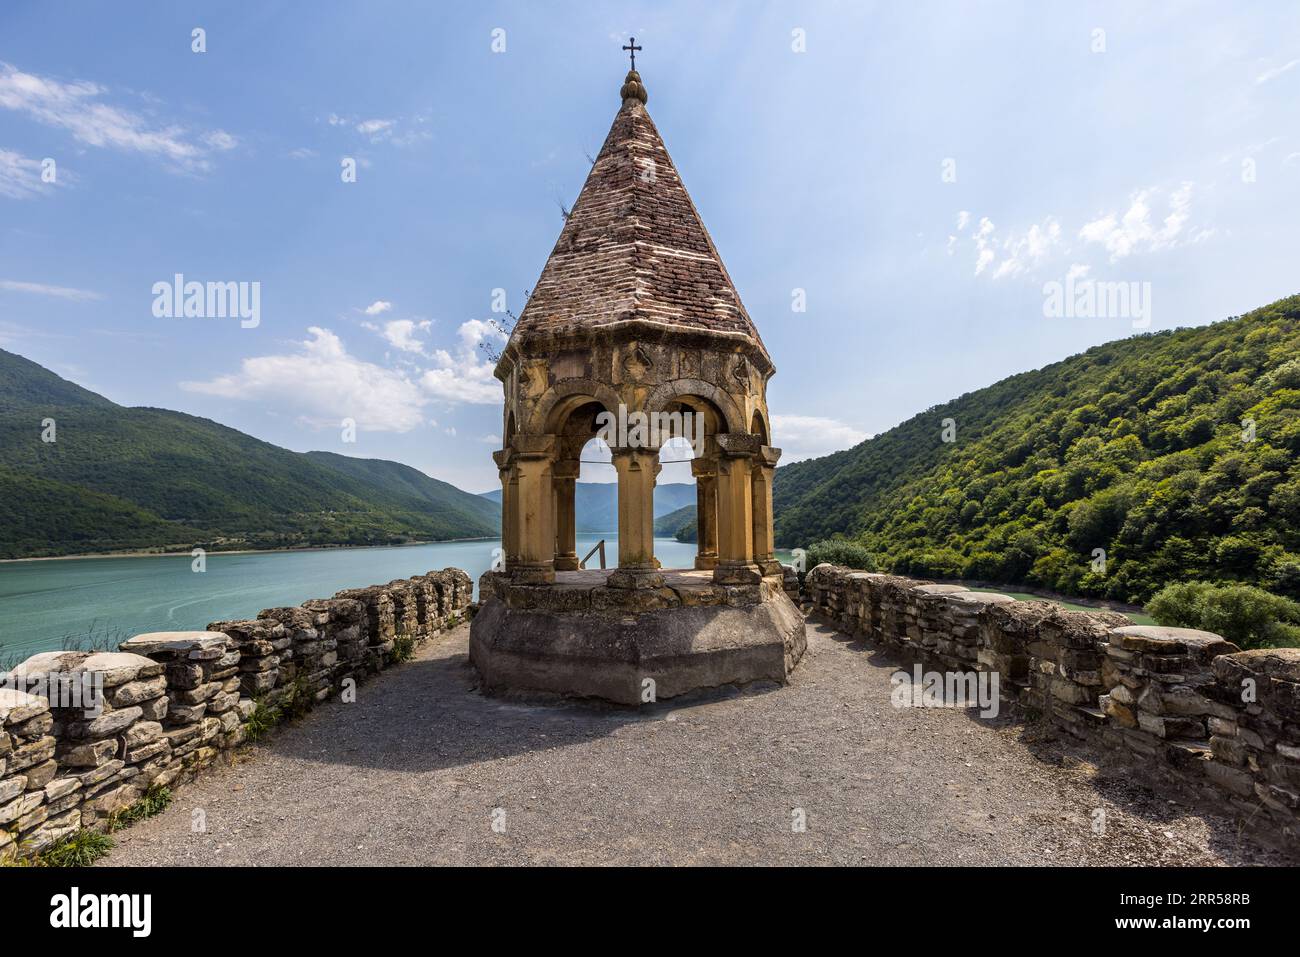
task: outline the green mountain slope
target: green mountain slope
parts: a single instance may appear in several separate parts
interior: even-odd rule
[[[364,481],[371,489],[383,491],[396,498],[409,498],[426,503],[429,513],[443,515],[447,520],[486,525],[492,535],[499,534],[500,513],[499,505],[474,494],[467,493],[448,483],[435,479],[412,467],[388,460],[354,458],[324,451],[313,451],[304,454],[311,460]]]
[[[362,462],[324,453],[296,454],[205,419],[160,409],[122,407],[66,381],[25,358],[0,350],[0,488],[5,494],[0,510],[0,557],[29,557],[85,552],[203,544],[224,547],[283,547],[316,544],[374,544],[496,535],[499,527],[494,510],[483,511],[481,499],[393,463]],[[43,419],[55,419],[55,442],[41,441]]]
[[[696,526],[696,503],[692,502],[687,505],[656,518],[654,524],[655,535],[663,537],[674,537],[683,542],[695,542],[697,537]]]
[[[1151,334],[1109,343],[1033,372],[1020,374],[931,409],[847,451],[777,469],[774,487],[777,543],[790,548],[841,533],[859,539],[877,554],[883,567],[907,574],[1035,584],[1068,593],[1142,602],[1167,582],[1196,579],[1246,582],[1300,598],[1300,298],[1292,296],[1241,317],[1199,328]],[[943,419],[955,420],[956,442],[942,442]]]

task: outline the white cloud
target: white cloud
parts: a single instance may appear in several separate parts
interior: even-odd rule
[[[840,421],[831,418],[796,415],[772,415],[773,444],[783,449],[782,462],[787,463],[820,456],[852,447],[869,437],[867,433]]]
[[[0,280],[0,289],[11,291],[31,293],[65,299],[73,301],[96,301],[105,298],[102,294],[91,291],[29,282],[10,280]]]
[[[432,139],[432,134],[426,127],[429,121],[429,114],[418,114],[408,117],[384,118],[379,117],[360,119],[354,116],[343,116],[332,112],[326,119],[330,126],[353,131],[368,139],[372,144],[389,143],[398,146],[408,146],[418,141]]]
[[[447,401],[494,405],[502,402],[502,386],[493,374],[494,365],[483,357],[478,347],[480,342],[502,342],[505,338],[491,323],[481,320],[468,320],[457,329],[459,342],[455,355],[443,348],[432,353],[436,367],[425,372],[420,381],[421,386],[433,397]]]
[[[238,144],[238,140],[233,135],[221,130],[215,130],[202,135],[203,142],[213,149],[221,151],[227,151],[235,148]]]
[[[1019,275],[1036,266],[1049,256],[1053,249],[1061,240],[1061,226],[1054,217],[1048,216],[1042,224],[1034,224],[1025,233],[1011,236],[1002,242],[1002,250],[1005,257],[998,265],[993,274],[994,279]]]
[[[427,400],[421,389],[404,375],[349,355],[339,337],[326,328],[310,327],[310,338],[300,343],[298,353],[244,358],[238,372],[203,382],[182,382],[181,387],[189,391],[244,401],[273,403],[298,411],[306,422],[317,428],[337,428],[344,418],[353,418],[362,431],[408,432],[424,422],[422,410]]]
[[[108,89],[90,81],[64,82],[23,72],[8,63],[0,62],[0,108],[19,111],[46,125],[67,130],[79,142],[98,147],[106,147],[156,156],[186,170],[204,170],[209,167],[208,154],[213,150],[229,150],[237,144],[235,137],[219,129],[196,135],[177,124],[159,126],[143,116],[103,101]]]
[[[1159,225],[1152,223],[1152,205],[1159,190],[1153,188],[1140,190],[1132,195],[1128,209],[1121,215],[1113,211],[1105,214],[1083,226],[1078,235],[1085,241],[1103,245],[1113,263],[1135,253],[1156,251],[1202,240],[1212,234],[1214,230],[1202,229],[1189,237],[1183,232],[1191,215],[1192,182],[1185,182],[1169,194],[1167,213]]]
[[[979,275],[994,261],[995,253],[992,247],[992,236],[995,230],[995,225],[986,217],[982,217],[974,235],[977,252],[977,259],[975,271],[975,275]]]
[[[1300,64],[1300,59],[1293,59],[1284,65],[1266,70],[1256,77],[1255,84],[1260,85],[1266,83],[1288,72]]]
[[[416,336],[417,331],[427,331],[433,325],[430,320],[399,319],[386,322],[381,326],[369,322],[363,323],[363,327],[377,332],[391,345],[404,352],[424,355],[424,345]]]
[[[1047,216],[1041,224],[1033,224],[1026,231],[999,237],[994,223],[988,217],[981,217],[970,235],[976,255],[974,274],[978,276],[988,272],[993,280],[1023,274],[1043,262],[1061,242],[1062,228],[1055,217]],[[970,212],[960,211],[957,218],[957,232],[963,231],[972,219]],[[949,255],[953,254],[959,241],[959,236],[949,234],[947,248]]]
[[[55,184],[45,181],[42,177],[43,165],[41,160],[27,157],[15,151],[0,148],[0,196],[16,199],[28,199],[51,192]],[[72,177],[66,170],[59,168],[57,172],[57,182],[61,184],[69,181]]]
[[[391,311],[392,307],[392,303],[384,300],[377,300],[365,308],[364,313],[369,316],[374,316],[386,312]]]

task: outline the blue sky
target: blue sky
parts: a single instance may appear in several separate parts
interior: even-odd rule
[[[1300,179],[1300,4],[784,3],[467,4],[302,2],[137,4],[7,0],[0,9],[0,344],[124,404],[160,406],[202,415],[288,448],[397,459],[476,492],[497,484],[489,452],[500,443],[500,389],[475,349],[497,288],[517,314],[561,228],[559,203],[571,204],[618,108],[627,34],[636,34],[651,113],[779,369],[768,390],[776,443],[793,459],[840,449],[951,397],[1136,331],[1131,316],[1047,317],[1044,284],[1071,280],[1148,283],[1151,330],[1216,321],[1298,291]],[[152,286],[179,273],[192,280],[261,283],[260,322],[154,316]],[[341,419],[357,421],[356,443],[342,442]],[[342,159],[356,160],[357,182],[342,182]],[[192,52],[193,28],[205,30],[206,53]]]

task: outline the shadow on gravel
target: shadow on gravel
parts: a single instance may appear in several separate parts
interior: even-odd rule
[[[1022,718],[1011,723],[1019,726],[1018,740],[1038,761],[1063,770],[1087,768],[1086,783],[1099,797],[1098,808],[1105,802],[1120,808],[1129,815],[1156,826],[1171,825],[1189,817],[1198,818],[1207,828],[1207,846],[1228,861],[1240,861],[1245,858],[1264,865],[1271,856],[1278,863],[1295,862],[1286,853],[1244,828],[1241,822],[1198,806],[1195,796],[1153,780],[1139,764],[1111,754],[1079,740],[1041,720],[1027,722]]]
[[[346,705],[335,698],[317,707],[303,720],[270,737],[263,746],[279,754],[309,761],[388,770],[420,772],[460,767],[525,753],[563,748],[614,734],[627,725],[668,720],[672,714],[736,698],[758,696],[782,689],[773,681],[743,688],[729,687],[697,692],[637,709],[557,698],[506,698],[486,696],[477,690],[477,674],[464,652],[411,661],[358,685],[356,703]]]
[[[952,708],[985,729],[1012,731],[1020,744],[1038,761],[1063,771],[1077,770],[1085,766],[1096,770],[1086,775],[1086,783],[1098,796],[1098,808],[1107,803],[1153,825],[1169,825],[1191,816],[1202,820],[1208,831],[1207,846],[1228,860],[1251,859],[1265,864],[1270,857],[1281,863],[1295,863],[1295,859],[1245,829],[1236,820],[1199,807],[1193,795],[1172,792],[1169,787],[1150,780],[1146,771],[1139,765],[1074,738],[1040,718],[1027,714],[1021,707],[1004,701],[997,717],[982,717],[977,708]],[[908,654],[903,650],[879,646],[865,639],[822,625],[823,634],[854,652],[864,653],[870,666],[893,670],[910,670],[916,662],[926,666],[925,659]]]

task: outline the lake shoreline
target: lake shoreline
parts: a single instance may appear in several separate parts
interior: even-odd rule
[[[22,660],[33,654],[94,643],[116,645],[132,635],[149,632],[205,630],[212,622],[256,617],[264,609],[297,606],[308,600],[331,597],[342,590],[369,587],[447,567],[462,568],[475,583],[499,555],[497,538],[394,547],[366,546],[296,548],[213,554],[201,569],[184,553],[172,557],[153,552],[124,561],[22,561],[0,567],[0,659]],[[656,551],[668,567],[691,567],[696,549],[670,541],[656,542]],[[602,536],[578,535],[577,543],[583,552]]]
[[[229,555],[295,553],[363,549],[416,547],[434,544],[448,544],[498,540],[498,537],[473,537],[469,538],[407,542],[397,544],[357,545],[346,544],[306,546],[264,549],[249,548],[239,549],[206,549],[205,555]],[[91,553],[6,559],[0,559],[0,564],[35,562],[117,558],[182,557],[192,557],[193,546],[189,549],[173,551],[143,551]]]

